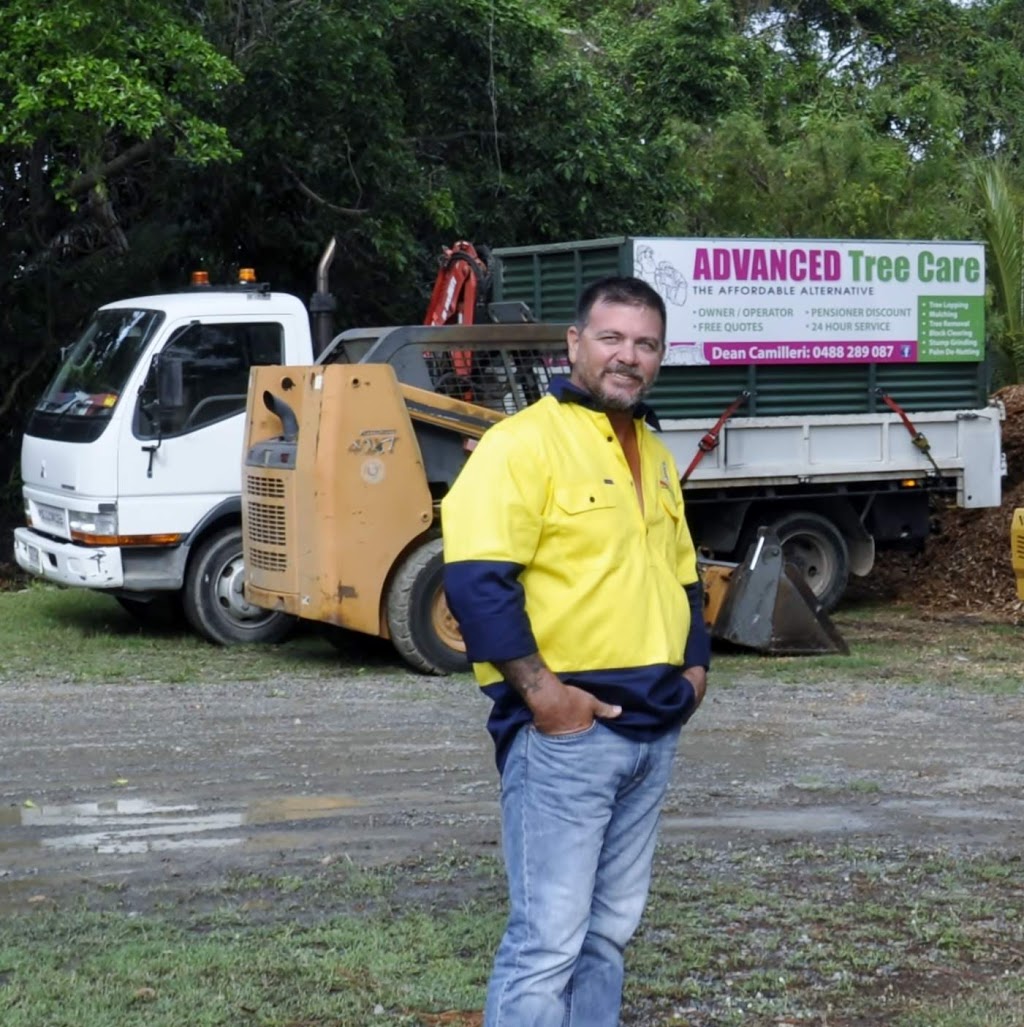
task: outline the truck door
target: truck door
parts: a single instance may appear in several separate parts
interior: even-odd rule
[[[122,533],[189,532],[218,502],[239,492],[242,437],[249,371],[252,366],[283,363],[286,328],[282,320],[260,322],[238,318],[185,322],[173,330],[158,359],[181,364],[182,403],[160,407],[156,373],[150,368],[139,392],[119,462],[119,498]]]

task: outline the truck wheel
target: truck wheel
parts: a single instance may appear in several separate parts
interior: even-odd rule
[[[850,569],[848,548],[843,536],[831,521],[821,515],[809,512],[792,512],[776,519],[769,527],[779,539],[785,556],[799,568],[807,584],[825,611],[830,613],[837,606],[847,587]]]
[[[469,664],[461,634],[448,608],[443,589],[443,565],[442,540],[434,538],[410,554],[400,566],[391,584],[387,600],[387,620],[392,642],[401,656],[414,668],[427,673],[446,674],[468,670]]]
[[[209,641],[223,645],[242,643],[273,643],[281,641],[292,631],[296,620],[289,615],[266,610],[249,603],[244,597],[242,589],[244,578],[242,533],[239,525],[217,532],[200,544],[190,558],[183,594],[184,613],[194,629]]]

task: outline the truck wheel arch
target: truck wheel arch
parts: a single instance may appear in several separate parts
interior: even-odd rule
[[[247,602],[242,592],[242,556],[243,548],[241,524],[228,523],[210,534],[196,540],[192,546],[186,571],[182,600],[186,618],[194,629],[209,641],[223,645],[243,643],[273,643],[283,641],[294,628],[295,618],[280,612],[261,609]]]

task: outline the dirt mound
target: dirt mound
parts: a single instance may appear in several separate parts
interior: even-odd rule
[[[921,555],[881,553],[866,587],[871,593],[905,602],[934,613],[972,616],[1024,625],[1024,603],[1018,599],[1010,559],[1010,526],[1014,508],[1024,507],[1024,385],[1012,385],[995,393],[1007,410],[1001,438],[1007,462],[1007,475],[1003,483],[1003,503],[997,508],[966,510],[952,505],[938,512],[938,531]]]

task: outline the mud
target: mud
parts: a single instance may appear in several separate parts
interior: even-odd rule
[[[228,873],[298,872],[336,858],[377,865],[456,846],[495,853],[498,843],[497,782],[489,740],[483,728],[487,705],[468,678],[433,680],[397,670],[324,681],[232,682],[189,686],[37,683],[0,685],[0,907],[8,909],[90,885],[147,889],[214,882]],[[1024,835],[1024,771],[1019,755],[1024,703],[1019,697],[971,696],[926,688],[781,686],[752,681],[713,690],[686,731],[664,817],[664,839],[713,847],[796,840],[933,846],[965,850],[1019,847]]]

